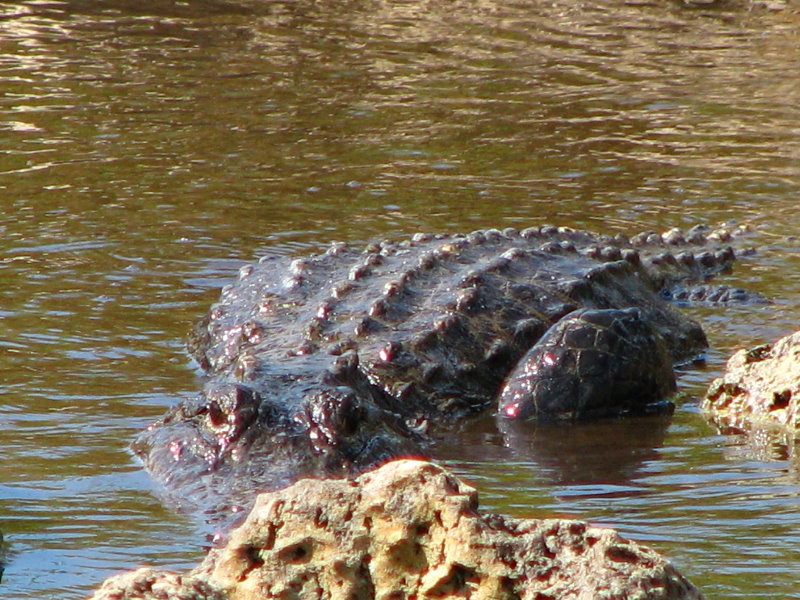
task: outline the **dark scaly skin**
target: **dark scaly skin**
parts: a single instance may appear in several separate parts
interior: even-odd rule
[[[707,345],[701,327],[663,300],[729,269],[735,257],[723,234],[646,233],[629,240],[546,226],[520,232],[491,230],[464,235],[418,235],[406,242],[373,244],[362,251],[335,243],[322,255],[296,259],[268,257],[241,269],[239,280],[226,288],[190,341],[190,350],[209,377],[202,395],[179,405],[137,438],[133,447],[155,477],[190,503],[219,508],[221,502],[247,503],[257,491],[278,488],[304,476],[335,476],[366,470],[393,457],[425,454],[429,429],[449,426],[465,415],[484,411],[500,399],[501,415],[545,419],[580,419],[646,410],[675,390],[671,364],[690,359]],[[564,375],[537,387],[531,373],[554,365]],[[597,380],[597,370],[613,377]],[[584,343],[595,338],[596,349]],[[582,392],[593,387],[603,393]]]
[[[576,311],[556,323],[520,361],[518,366],[510,375],[499,396],[499,411],[501,415],[512,418],[543,420],[566,420],[594,418],[629,412],[643,412],[649,405],[654,407],[675,391],[676,387],[672,364],[665,344],[638,308],[593,310],[587,309]]]

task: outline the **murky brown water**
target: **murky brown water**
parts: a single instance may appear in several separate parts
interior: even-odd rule
[[[757,223],[759,253],[742,264],[732,280],[776,298],[774,306],[693,310],[705,320],[713,345],[706,369],[684,374],[680,409],[671,422],[637,420],[499,435],[491,421],[475,423],[441,458],[479,487],[486,507],[521,516],[564,514],[609,524],[667,554],[710,598],[796,598],[800,560],[800,474],[793,444],[720,435],[697,411],[697,397],[733,347],[774,339],[798,328],[800,281],[796,268],[800,230],[800,22],[795,3],[776,13],[744,2],[729,9],[689,9],[676,2],[567,1],[469,2],[342,2],[40,0],[0,4],[0,525],[11,551],[0,589],[3,598],[80,598],[109,574],[147,562],[179,568],[196,562],[204,544],[202,520],[164,508],[126,447],[135,432],[200,386],[181,345],[186,334],[241,263],[266,253],[303,253],[336,238],[361,242],[423,230],[457,231],[547,222],[618,232],[735,220]]]

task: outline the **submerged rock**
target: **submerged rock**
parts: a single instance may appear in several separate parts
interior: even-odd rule
[[[772,425],[779,425],[796,434],[800,426],[800,339],[800,331],[783,338],[774,343],[737,351],[728,361],[725,375],[712,382],[702,406],[718,425],[739,430]]]
[[[350,480],[302,480],[284,490],[260,495],[246,521],[231,533],[226,546],[211,551],[200,567],[184,575],[143,569],[107,580],[92,600],[177,598],[187,600],[253,600],[257,598],[408,599],[443,598],[502,599],[700,599],[703,595],[665,559],[650,549],[624,539],[612,530],[592,527],[584,522],[558,519],[517,519],[478,512],[477,492],[440,467],[425,461],[399,460]]]

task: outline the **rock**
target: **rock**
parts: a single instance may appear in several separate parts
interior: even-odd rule
[[[718,425],[739,430],[779,424],[795,434],[800,426],[800,410],[797,405],[800,394],[800,330],[769,345],[763,345],[747,350],[739,350],[729,359],[724,377],[714,380],[710,386],[702,407]]]
[[[260,495],[244,524],[232,531],[226,546],[212,550],[201,565],[185,576],[144,569],[107,581],[92,600],[175,598],[195,600],[250,600],[265,598],[396,599],[413,598],[532,599],[700,599],[703,595],[657,552],[621,538],[614,530],[591,527],[584,522],[555,519],[516,519],[478,512],[477,492],[440,467],[425,461],[399,460],[350,480],[302,480],[283,490]]]
[[[184,577],[173,573],[164,572],[144,567],[132,572],[112,577],[105,581],[92,597],[93,600],[223,600],[229,597],[220,590],[214,588],[202,579],[189,576]]]

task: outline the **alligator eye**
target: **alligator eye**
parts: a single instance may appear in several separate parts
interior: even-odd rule
[[[392,342],[382,348],[378,352],[378,356],[381,361],[386,362],[390,362],[394,360],[398,354],[402,347],[398,342]]]
[[[168,448],[173,457],[176,461],[180,460],[183,450],[183,445],[177,441],[173,441],[169,444]]]
[[[215,428],[223,424],[225,415],[223,410],[217,403],[212,401],[208,405],[208,410],[207,414],[210,425]]]
[[[505,407],[504,412],[508,417],[512,418],[516,418],[519,412],[519,408],[520,408],[519,404],[513,404]]]

